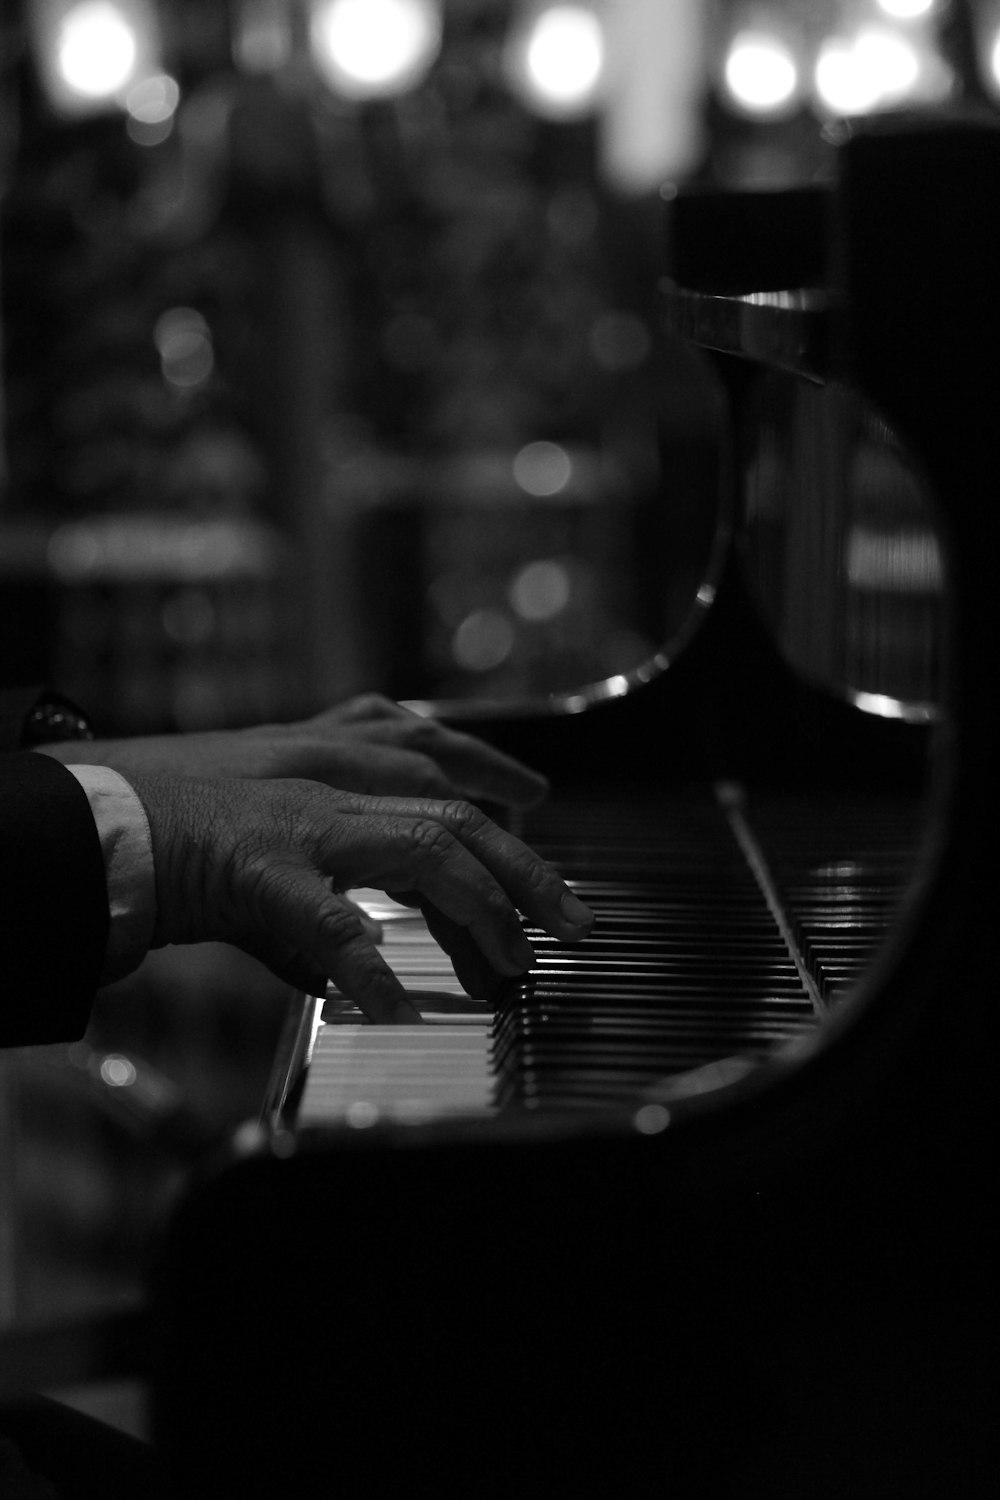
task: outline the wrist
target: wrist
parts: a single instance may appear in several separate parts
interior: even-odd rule
[[[142,804],[148,821],[151,841],[156,910],[150,946],[156,948],[170,944],[199,942],[213,936],[204,923],[204,851],[207,841],[205,834],[211,822],[211,801],[200,782],[166,774],[153,774],[130,776],[130,782]]]

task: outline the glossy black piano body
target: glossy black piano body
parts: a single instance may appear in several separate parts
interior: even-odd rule
[[[787,668],[747,597],[732,550],[714,581],[716,595],[674,661],[621,695],[595,690],[577,713],[536,714],[479,724],[578,792],[627,785],[632,807],[690,780],[738,779],[773,796],[837,799],[930,788],[926,838],[905,907],[857,993],[805,1044],[756,1066],[666,1082],[654,1117],[617,1099],[605,1109],[511,1111],[496,1120],[257,1134],[186,1195],[169,1230],[157,1275],[156,1418],[161,1441],[178,1462],[186,1494],[326,1494],[363,1485],[376,1495],[415,1485],[443,1495],[640,1494],[795,1496],[987,1494],[995,1482],[992,1394],[997,1017],[996,970],[1000,513],[992,453],[998,408],[1000,226],[988,206],[1000,183],[1000,131],[994,121],[891,119],[846,134],[834,188],[754,215],[752,272],[720,283],[717,214],[739,248],[741,203],[682,203],[677,254],[688,283],[670,296],[692,339],[719,348],[733,404],[733,448],[753,439],[745,427],[761,362],[836,373],[875,403],[920,463],[940,516],[949,574],[946,723],[933,731],[865,716]],[[826,293],[795,310],[747,295],[786,288],[790,259]],[[698,265],[715,266],[713,285],[698,285]],[[801,240],[790,258],[787,225]]]

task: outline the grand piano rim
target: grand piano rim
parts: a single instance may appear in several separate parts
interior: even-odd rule
[[[436,1141],[464,1133],[491,1139],[590,1137],[624,1133],[704,1154],[706,1137],[740,1143],[739,1158],[807,1159],[828,1135],[831,1117],[848,1132],[879,1116],[911,1066],[913,1072],[895,1106],[904,1111],[903,1096],[919,1095],[933,1128],[946,1125],[962,1088],[955,1080],[963,1066],[976,1066],[976,997],[965,996],[961,1003],[973,1023],[971,1036],[961,1038],[959,1064],[933,1056],[942,1032],[942,995],[987,967],[986,922],[978,922],[978,942],[962,943],[976,917],[957,905],[967,863],[988,848],[993,819],[983,817],[982,798],[1000,731],[989,698],[968,662],[985,651],[995,660],[1000,643],[985,547],[967,536],[951,549],[957,602],[948,643],[950,678],[945,722],[935,727],[936,751],[921,861],[888,939],[847,1002],[812,1035],[786,1044],[762,1062],[729,1059],[669,1080],[636,1106],[475,1121],[381,1123],[365,1132],[339,1126],[290,1129],[289,1107],[303,1059],[304,996],[294,1001],[275,1073],[260,1123],[243,1134],[238,1148],[286,1154],[333,1132],[340,1139]],[[880,323],[863,347],[853,376],[925,465],[949,543],[964,526],[980,524],[976,508],[983,464],[966,452],[963,473],[950,473],[920,417],[935,400],[942,400],[945,423],[957,421],[955,396],[917,352],[929,389],[916,395],[912,372],[900,404],[888,395],[876,345]],[[864,120],[844,133],[842,179],[831,189],[859,244],[886,230],[885,205],[864,202],[863,183],[872,155],[888,153],[894,170],[896,142],[923,132],[928,147],[949,162],[956,134],[1000,160],[1000,132],[997,117],[961,114],[956,123],[938,115]],[[498,718],[570,714],[601,707],[664,672],[701,628],[710,611],[714,584],[708,584],[680,637],[642,666],[574,692],[512,704],[412,704],[416,711],[442,713],[472,723]],[[727,513],[721,520],[711,565],[719,570],[733,543],[732,517]],[[752,303],[763,318],[770,300],[783,320],[800,315],[780,296]],[[905,278],[901,295],[892,290],[894,328],[909,315]],[[952,280],[951,300],[964,312],[963,265]],[[948,203],[960,190],[944,170],[935,181]],[[938,1101],[931,1086],[935,1071],[953,1080]],[[989,918],[989,880],[972,901]],[[811,293],[801,304],[811,318],[824,316]],[[913,229],[914,216],[893,230],[900,244]],[[850,285],[834,289],[837,304],[850,305]],[[851,1078],[851,1108],[839,1096],[844,1078]],[[760,320],[756,320],[753,352],[759,352]],[[1000,313],[990,308],[991,321],[1000,326]]]

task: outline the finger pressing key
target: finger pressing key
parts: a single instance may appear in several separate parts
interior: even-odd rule
[[[468,802],[446,803],[442,820],[453,834],[499,882],[517,908],[546,931],[566,941],[579,941],[591,930],[595,916],[572,891],[554,868],[521,841],[495,824]],[[526,958],[531,946],[526,941],[520,951]]]
[[[552,935],[572,943],[585,937],[593,923],[594,917],[549,863],[469,802],[380,798],[342,805],[346,811],[367,813],[366,827],[356,824],[359,856],[362,850],[374,860],[364,881],[392,892],[414,890],[473,934],[488,959],[502,974],[524,973],[535,957],[516,917],[516,909]]]
[[[283,880],[272,880],[263,887],[263,915],[270,930],[281,933],[303,953],[317,972],[326,974],[343,994],[354,1003],[370,1021],[384,1024],[420,1022],[421,1017],[396,976],[374,945],[368,920],[359,908],[308,873],[294,870]]]

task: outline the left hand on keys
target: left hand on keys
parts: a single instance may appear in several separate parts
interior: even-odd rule
[[[65,763],[109,765],[129,779],[138,774],[265,779],[284,777],[305,778],[347,791],[375,794],[484,800],[512,807],[530,807],[543,799],[549,787],[544,777],[471,735],[456,731],[375,694],[353,698],[308,719],[288,724],[269,724],[247,729],[61,743],[39,748]]]

